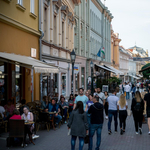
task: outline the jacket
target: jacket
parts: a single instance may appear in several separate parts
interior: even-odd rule
[[[131,106],[131,109],[133,113],[137,113],[136,112],[134,109],[134,108],[136,104],[137,103],[135,98],[133,98]],[[141,105],[142,111],[141,109],[140,113],[143,114],[144,108],[144,102],[141,98],[141,103],[140,101]]]
[[[86,130],[88,130],[88,128],[87,115],[85,111],[83,114],[80,114],[78,110],[73,110],[69,119],[69,121],[67,125],[70,129],[71,127],[71,132],[70,134],[74,136],[85,137],[86,135]]]
[[[52,110],[53,106],[50,102],[48,106],[48,111],[51,112],[52,112]],[[56,105],[56,112],[58,112],[59,105],[58,104],[54,104]]]
[[[131,88],[129,85],[126,85],[124,90],[126,91],[124,92],[130,92]]]
[[[103,119],[104,121],[103,116],[103,105],[101,103],[97,102],[98,103],[93,103],[95,104],[91,105],[88,111],[89,114],[91,114],[91,124],[103,124]]]

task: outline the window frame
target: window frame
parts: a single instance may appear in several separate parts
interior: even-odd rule
[[[30,12],[34,14],[35,14],[35,0],[30,0]]]
[[[23,6],[23,0],[17,0],[18,4],[22,6]]]

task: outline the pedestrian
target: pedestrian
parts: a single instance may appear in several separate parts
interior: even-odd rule
[[[124,95],[123,93],[120,97],[119,102],[118,100],[117,106],[119,111],[119,115],[120,127],[120,132],[121,136],[125,131],[126,125],[127,112],[128,104]],[[123,129],[122,127],[123,125]]]
[[[82,150],[84,145],[84,137],[86,137],[86,135],[88,132],[88,128],[87,115],[85,111],[84,113],[83,107],[83,103],[82,101],[78,101],[76,104],[76,106],[74,110],[73,110],[69,119],[69,121],[67,125],[69,130],[70,129],[71,129],[71,133],[70,134],[72,135],[71,140],[71,150],[75,150],[75,145],[77,137],[79,138],[79,150]]]
[[[99,102],[104,105],[105,103],[105,98],[106,100],[104,93],[100,91],[102,90],[99,88],[97,88],[97,93],[94,95],[99,97]]]
[[[103,106],[100,102],[99,104],[99,98],[95,97],[93,99],[94,104],[90,106],[89,110],[88,111],[89,114],[91,114],[91,123],[89,129],[89,150],[92,150],[93,144],[93,137],[95,133],[96,130],[97,133],[97,139],[96,146],[95,150],[99,150],[99,149],[101,142],[101,134],[103,123]]]
[[[141,85],[141,92],[145,92],[143,91],[144,85],[142,81],[140,87]]]
[[[89,93],[90,92],[86,91],[85,94],[89,100]]]
[[[149,93],[147,93],[144,98],[144,99],[146,103],[147,108],[146,109],[147,115],[147,119],[149,131],[148,133],[150,136],[150,87],[147,89],[149,89]]]
[[[79,101],[82,101],[83,103],[83,108],[85,111],[87,100],[88,102],[88,97],[84,95],[83,96],[84,89],[83,88],[79,88],[79,94],[76,98],[74,102],[74,108],[73,109],[77,108],[76,107],[76,103]]]
[[[93,95],[91,93],[89,96],[89,100],[87,101],[85,110],[87,113],[88,124],[90,124],[90,113],[89,115],[88,111],[90,107],[90,106],[94,104],[93,101]]]
[[[135,126],[135,130],[137,135],[138,134],[138,130],[141,135],[142,133],[142,126],[143,116],[144,106],[144,102],[141,97],[141,95],[139,91],[136,91],[135,96],[135,98],[133,98],[131,108],[133,115]]]
[[[136,87],[133,83],[132,90],[132,100],[134,98],[136,90]]]
[[[105,106],[104,104],[105,114],[106,115],[105,119],[108,119],[108,103],[107,99],[109,95],[107,91],[104,92],[105,98]]]
[[[127,83],[124,90],[125,90],[126,94],[126,99],[129,100],[130,98],[130,92],[131,86],[130,88],[129,83]]]
[[[111,131],[111,126],[112,118],[114,115],[115,129],[115,134],[117,131],[118,122],[117,119],[117,104],[119,100],[119,99],[116,95],[117,91],[115,90],[113,90],[112,93],[112,95],[107,98],[109,108],[108,106],[108,133],[110,136],[112,132]]]
[[[125,82],[123,82],[122,87],[123,95],[125,91]]]
[[[69,116],[70,116],[73,109],[74,102],[74,98],[73,94],[70,94],[69,101],[68,99],[69,108],[68,113],[69,111]]]

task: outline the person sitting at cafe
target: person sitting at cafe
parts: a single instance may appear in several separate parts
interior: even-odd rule
[[[14,119],[21,120],[22,119],[18,110],[16,109],[14,109],[13,114],[12,118],[11,116],[10,119]]]
[[[4,121],[6,117],[6,116],[4,107],[1,105],[1,99],[0,102],[0,113],[3,119]]]
[[[54,116],[55,114],[54,118],[56,119],[56,127],[58,125],[62,118],[59,114],[60,113],[60,109],[58,104],[57,104],[55,99],[53,97],[50,104],[49,102],[48,111],[49,112],[54,112],[55,113]],[[50,114],[50,116],[51,116],[51,115]]]
[[[15,107],[12,103],[12,100],[10,99],[6,102],[8,103],[4,106],[6,113],[7,118],[10,118],[13,114],[13,110],[14,112]]]
[[[64,118],[65,124],[68,123],[66,121],[68,108],[68,104],[65,102],[65,98],[63,97],[61,97],[59,105],[60,105],[61,110],[63,118]]]
[[[19,110],[21,116],[23,113],[23,109],[26,103],[26,101],[27,100],[23,99],[22,98],[21,103]]]
[[[46,110],[44,109],[48,110],[49,101],[47,96],[45,96],[44,95],[43,100],[41,103],[41,109]]]

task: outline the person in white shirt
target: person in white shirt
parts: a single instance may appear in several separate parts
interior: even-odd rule
[[[123,93],[120,97],[120,99],[117,104],[117,107],[119,111],[119,115],[120,125],[120,132],[121,136],[125,131],[126,125],[127,112],[128,104],[124,95]],[[123,129],[122,127],[123,125]]]
[[[108,106],[108,133],[110,136],[112,132],[111,131],[111,126],[112,118],[114,115],[115,128],[115,132],[117,132],[118,121],[117,120],[117,104],[119,100],[119,99],[116,95],[117,91],[115,90],[113,90],[112,93],[112,95],[107,98]]]
[[[100,88],[97,88],[97,93],[94,95],[97,97],[99,97],[99,103],[100,103],[104,105],[105,104],[105,100],[106,98],[103,92],[102,93]]]
[[[130,98],[130,94],[131,86],[130,88],[129,83],[127,83],[125,87],[126,96],[126,100],[129,100]]]
[[[5,111],[4,107],[2,106],[0,106],[0,114],[1,114],[3,119],[4,119],[4,115]],[[0,105],[1,105],[1,101],[0,100]]]

